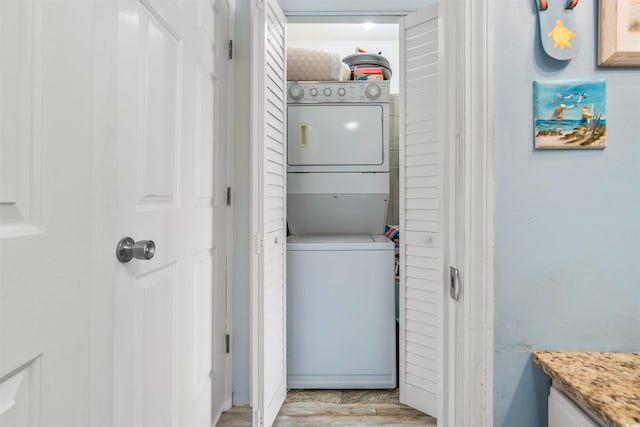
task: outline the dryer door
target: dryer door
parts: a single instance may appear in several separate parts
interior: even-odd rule
[[[386,153],[388,137],[385,116],[385,104],[352,105],[317,104],[313,105],[288,105],[288,172],[331,172],[384,171],[389,170]]]

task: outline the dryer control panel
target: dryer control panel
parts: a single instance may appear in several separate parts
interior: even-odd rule
[[[298,82],[292,81],[288,83],[287,98],[288,104],[299,103],[361,103],[365,102],[388,103],[390,90],[389,81],[353,81],[331,82]]]

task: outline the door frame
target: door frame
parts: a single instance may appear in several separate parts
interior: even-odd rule
[[[456,303],[447,295],[444,310],[444,343],[447,351],[455,356],[452,364],[444,362],[442,400],[440,407],[444,425],[467,426],[478,425],[493,426],[494,340],[494,235],[495,211],[495,114],[494,81],[495,50],[494,43],[494,6],[492,2],[478,2],[474,0],[457,0],[453,2],[441,1],[441,16],[444,21],[444,51],[455,53],[445,56],[445,68],[454,72],[445,73],[445,99],[456,100],[445,108],[444,139],[455,142],[448,153],[449,175],[448,201],[450,246],[448,256],[449,264],[459,268],[462,285],[460,301]]]
[[[260,315],[260,289],[261,285],[260,272],[263,268],[260,264],[261,260],[259,254],[261,243],[260,226],[264,213],[262,209],[259,175],[258,171],[262,170],[261,163],[263,159],[261,147],[258,142],[260,137],[259,127],[256,122],[260,116],[261,100],[257,94],[255,88],[260,86],[260,78],[264,72],[261,62],[264,52],[260,52],[258,48],[260,38],[258,33],[259,23],[256,17],[257,12],[254,0],[249,0],[251,30],[249,59],[250,63],[249,90],[250,102],[249,107],[250,137],[249,160],[250,166],[249,195],[250,220],[249,229],[249,282],[250,290],[249,349],[250,353],[249,396],[253,426],[260,425],[255,413],[259,404],[260,376],[260,361],[264,359],[264,355],[260,345],[259,327]]]
[[[226,362],[226,374],[224,411],[232,408],[233,384],[233,358],[231,352],[231,337],[233,337],[233,308],[232,297],[233,289],[234,241],[233,237],[234,199],[233,190],[235,192],[233,162],[234,157],[233,142],[235,138],[234,116],[235,108],[235,98],[234,94],[235,82],[233,52],[227,58],[227,75],[228,93],[227,106],[228,110],[226,144],[227,163],[226,178],[227,186],[231,189],[227,203],[226,232],[226,292],[226,333],[229,338],[229,345]],[[221,41],[232,51],[232,46],[235,35],[235,24],[236,4],[235,0],[226,0],[229,6],[228,27],[228,40]]]
[[[446,69],[456,71],[445,74],[444,90],[447,99],[457,100],[445,108],[442,130],[446,139],[453,142],[448,155],[449,174],[445,197],[451,212],[457,212],[448,219],[449,235],[455,239],[448,251],[449,264],[458,266],[463,285],[459,304],[447,298],[444,307],[443,338],[443,362],[448,354],[457,354],[453,362],[443,365],[439,409],[439,425],[470,426],[474,425],[493,426],[494,328],[494,234],[495,212],[495,128],[494,72],[495,58],[494,35],[494,5],[490,2],[477,2],[473,0],[457,0],[452,2],[440,1],[440,19],[444,21],[444,52],[454,53],[444,57]],[[342,20],[339,13],[308,13],[306,19],[298,15],[288,16],[290,22],[353,22],[356,16],[344,16]],[[380,22],[389,22],[394,13],[375,13],[361,15]],[[251,351],[252,371],[258,356],[258,349],[254,347]],[[251,296],[256,292],[256,276],[251,272]],[[251,232],[250,258],[255,258],[253,232]],[[251,161],[253,171],[257,165],[254,152]],[[251,68],[252,80],[259,70]],[[256,317],[252,306],[252,325]],[[256,218],[257,212],[251,212],[252,218]]]

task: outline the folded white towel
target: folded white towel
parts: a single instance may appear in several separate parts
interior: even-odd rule
[[[348,80],[350,77],[350,71],[348,66],[342,62],[339,54],[317,49],[290,47],[287,50],[287,79],[291,81],[337,81]]]

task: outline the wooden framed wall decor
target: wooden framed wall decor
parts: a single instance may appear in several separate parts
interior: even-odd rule
[[[640,0],[599,0],[599,33],[598,66],[640,66]]]

